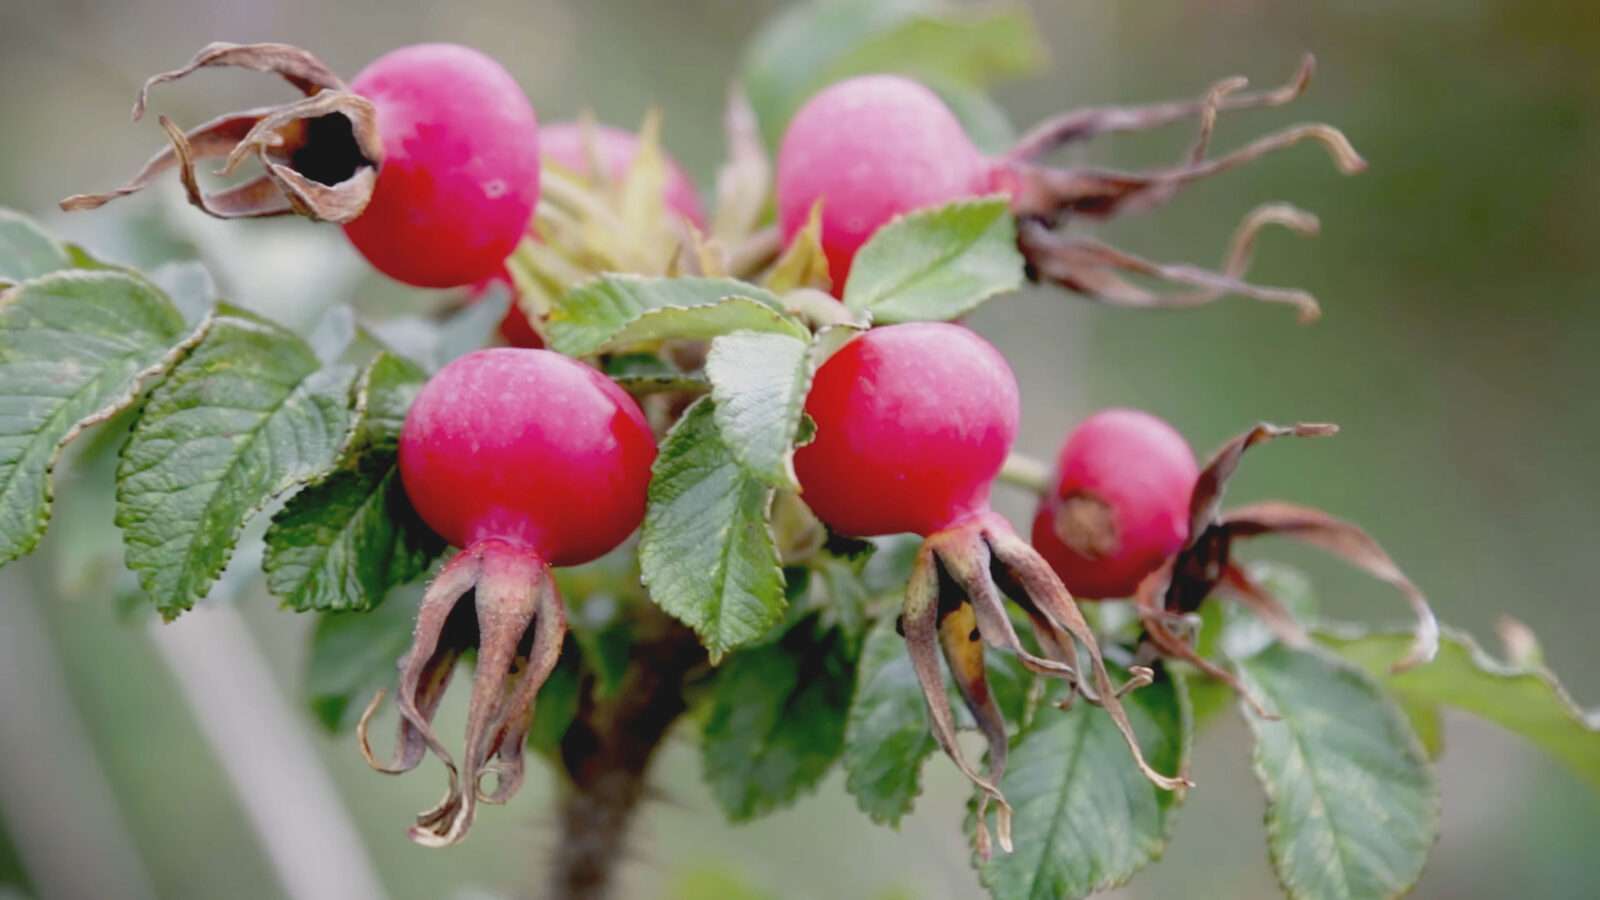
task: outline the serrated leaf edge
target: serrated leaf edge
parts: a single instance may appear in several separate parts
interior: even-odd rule
[[[1339,669],[1373,689],[1374,694],[1405,738],[1404,749],[1428,776],[1431,784],[1430,827],[1433,843],[1438,842],[1442,817],[1442,801],[1435,770],[1421,742],[1406,715],[1383,685],[1359,667],[1320,647],[1313,646],[1294,650],[1316,656],[1330,666]],[[1321,900],[1287,879],[1274,837],[1282,841],[1285,834],[1285,825],[1275,813],[1280,799],[1266,774],[1258,743],[1252,740],[1251,768],[1267,800],[1263,818],[1269,860],[1275,878],[1291,900]],[[1415,879],[1383,899],[1394,900],[1406,896],[1420,880],[1426,869],[1426,859]],[[1253,731],[1257,727],[1254,715],[1241,700],[1240,711]],[[1344,851],[1338,853],[1341,878],[1349,894]],[[1304,758],[1303,741],[1294,733],[1297,754]],[[1318,803],[1325,808],[1324,791],[1317,787]],[[1290,725],[1286,719],[1277,724]]]
[[[276,490],[268,493],[245,510],[233,535],[222,555],[221,565],[212,581],[213,586],[230,564],[237,548],[239,536],[251,520],[275,500],[291,494],[326,473],[292,478]],[[182,597],[176,605],[167,606],[154,596],[148,580],[154,577],[150,566],[138,566],[125,558],[126,567],[137,574],[141,589],[156,605],[164,621],[170,622],[193,607],[199,598]],[[201,330],[208,334],[218,321],[227,317],[256,328],[271,328],[295,340],[302,340],[280,326],[252,313],[224,304],[219,304],[216,310],[208,315]],[[119,453],[117,476],[117,512],[113,522],[120,528],[126,527],[122,506],[124,454],[132,442],[132,434]],[[310,378],[330,368],[319,365],[296,383],[289,395],[299,390]],[[203,334],[174,359],[173,367],[189,354],[205,335]]]
[[[156,362],[133,375],[123,393],[111,399],[98,410],[74,423],[55,444],[49,456],[44,474],[45,502],[32,534],[21,542],[14,555],[0,554],[0,567],[33,552],[46,534],[53,515],[55,470],[68,445],[89,428],[107,421],[133,405],[156,377],[167,372],[203,339],[210,329],[212,317],[208,314],[189,335],[172,347]],[[28,282],[20,282],[0,294],[0,307],[13,302],[19,288]],[[138,279],[165,299],[166,294],[142,278]]]
[[[1005,195],[996,193],[942,205],[909,211],[898,215],[880,227],[855,255],[857,259],[877,242],[881,240],[895,228],[915,220],[931,219],[941,215],[951,214],[969,207],[997,206],[996,221],[1010,215],[1009,202]],[[1007,286],[991,288],[970,299],[964,309],[968,312],[995,296],[1017,288],[1023,280],[1020,266],[1015,280]],[[860,313],[871,313],[873,308],[851,300],[850,282],[859,269],[853,265],[843,291],[843,301],[849,310]],[[957,250],[943,254],[933,263],[938,266],[958,257],[975,242],[970,242]],[[891,295],[913,279],[906,277],[895,283]],[[980,234],[986,233],[994,225],[991,221]]]

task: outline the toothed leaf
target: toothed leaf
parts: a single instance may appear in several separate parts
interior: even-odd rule
[[[414,606],[394,602],[369,613],[355,614],[344,612],[325,613],[319,617],[311,639],[305,684],[307,702],[317,721],[330,732],[344,732],[352,728],[366,705],[378,690],[392,687],[396,671],[396,662],[408,649],[412,637]]]
[[[665,338],[707,338],[740,328],[787,332],[804,337],[803,329],[783,315],[780,302],[768,291],[743,282],[722,278],[651,278],[627,275],[604,275],[568,291],[554,307],[545,325],[551,348],[568,355],[579,356]]]
[[[297,493],[275,517],[265,536],[267,548],[264,563],[269,590],[292,610],[367,610],[377,605],[393,587],[419,577],[443,548],[443,541],[422,523],[411,506],[398,476],[396,447],[404,415],[423,383],[423,373],[415,365],[383,351],[366,368],[357,387],[357,407],[361,417],[353,429],[353,439],[344,467]]]
[[[732,648],[756,639],[781,618],[785,608],[784,581],[769,520],[773,489],[752,476],[735,458],[716,432],[714,400],[702,397],[683,415],[664,441],[654,467],[640,548],[642,577],[657,605],[695,630],[715,661]]]
[[[922,692],[903,637],[898,633],[894,616],[881,619],[866,635],[857,663],[856,688],[846,723],[843,765],[847,773],[846,787],[863,811],[876,822],[895,825],[910,811],[919,792],[923,761],[937,749]],[[989,688],[1012,730],[1023,725],[1032,677],[1010,653],[987,652],[986,665]],[[976,725],[946,671],[946,686],[959,728],[970,729]]]
[[[322,368],[306,343],[277,326],[228,309],[214,318],[204,337],[153,391],[121,457],[118,472],[118,525],[123,529],[128,564],[165,618],[173,618],[204,597],[225,566],[246,522],[273,498],[326,474],[338,461],[353,420],[350,397],[357,373],[351,365]]]
[[[53,237],[30,218],[8,209],[0,208],[0,283],[17,283],[56,271],[75,267],[67,246]]]
[[[1013,806],[1012,834],[1015,851],[1009,854],[997,852],[980,866],[980,881],[998,898],[1078,898],[1122,884],[1163,853],[1180,795],[1153,786],[1136,767],[1125,741],[1106,712],[1079,698],[1067,712],[1046,703],[1014,744],[1000,788]],[[1186,697],[1175,678],[1168,677],[1129,694],[1123,701],[1148,762],[1160,772],[1178,772],[1187,766],[1192,724]],[[1058,681],[1049,694],[1055,700],[1064,693]]]
[[[842,638],[835,630],[820,631],[814,627],[796,627],[782,641],[736,652],[717,671],[702,747],[703,772],[720,806],[733,822],[749,819],[791,803],[801,792],[814,788],[840,754],[852,685],[850,664]]]
[[[0,566],[34,550],[50,518],[52,494],[51,473],[65,445],[85,426],[104,419],[133,403],[145,380],[162,370],[187,330],[181,313],[160,291],[139,277],[115,271],[81,272],[64,271],[28,281],[0,294],[0,382],[6,386],[0,401]]]
[[[1328,631],[1317,635],[1322,642],[1381,681],[1422,726],[1418,731],[1438,745],[1438,707],[1447,706],[1470,712],[1527,739],[1570,768],[1596,790],[1600,790],[1600,718],[1584,715],[1551,672],[1540,665],[1517,666],[1492,659],[1467,633],[1444,628],[1439,656],[1432,662],[1398,674],[1391,674],[1390,665],[1405,655],[1410,637],[1408,633],[1348,633]]]
[[[1008,202],[1002,197],[960,202],[907,214],[880,228],[854,258],[844,292],[845,304],[852,310],[867,312],[879,323],[955,319],[969,312],[991,297],[1021,286],[1025,265],[1016,245],[1015,223]]]
[[[738,332],[717,337],[712,343],[705,366],[715,404],[715,421],[725,445],[742,465],[758,479],[776,487],[798,488],[791,461],[812,372],[808,341],[782,333]]]
[[[1419,877],[1439,827],[1439,796],[1434,776],[1417,739],[1403,715],[1364,672],[1321,651],[1298,650],[1277,644],[1236,663],[1242,682],[1282,719],[1266,722],[1241,703],[1242,711],[1255,737],[1253,765],[1267,796],[1268,855],[1290,900],[1351,900],[1405,895]]]

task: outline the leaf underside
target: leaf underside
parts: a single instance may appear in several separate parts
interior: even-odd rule
[[[1402,896],[1416,883],[1439,829],[1439,798],[1434,776],[1420,745],[1403,715],[1364,672],[1321,651],[1292,649],[1280,644],[1236,663],[1242,682],[1276,711],[1280,721],[1264,721],[1243,704],[1243,712],[1255,737],[1253,765],[1267,795],[1266,822],[1269,852],[1280,881],[1292,900],[1351,900]]]

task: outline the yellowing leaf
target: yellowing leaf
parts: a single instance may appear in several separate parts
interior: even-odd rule
[[[806,224],[794,237],[765,280],[765,287],[780,295],[799,288],[809,288],[828,292],[832,285],[827,259],[822,246],[822,206],[825,198],[819,197],[811,207]]]

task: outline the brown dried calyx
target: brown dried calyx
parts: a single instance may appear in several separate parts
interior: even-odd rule
[[[159,119],[171,145],[151,158],[127,184],[106,193],[73,195],[60,202],[63,211],[95,209],[110,201],[142,190],[164,173],[176,168],[191,203],[210,215],[224,219],[299,214],[318,221],[349,222],[362,214],[372,194],[384,155],[372,102],[351,92],[335,74],[308,52],[285,44],[235,44],[219,42],[204,47],[186,66],[150,77],[142,87],[132,110],[134,122],[143,117],[151,87],[184,77],[201,68],[230,66],[277,74],[305,93],[305,98],[290,103],[226,114],[185,132],[164,115]],[[217,175],[228,176],[250,155],[262,164],[263,174],[235,186],[209,193],[201,189],[194,164],[201,159],[224,159]]]
[[[412,645],[399,664],[400,674],[396,704],[401,716],[397,748],[391,762],[378,761],[368,742],[369,725],[385,695],[377,693],[358,723],[357,736],[364,756],[371,767],[387,774],[401,774],[417,767],[429,749],[446,767],[450,778],[446,795],[435,807],[419,814],[408,834],[415,843],[436,848],[460,842],[471,827],[478,803],[503,804],[518,791],[524,778],[524,746],[532,721],[536,696],[558,662],[567,628],[565,608],[549,568],[500,540],[474,543],[445,565],[426,591],[420,607]],[[431,725],[461,655],[475,648],[477,655],[470,699],[464,755],[460,768]],[[496,776],[492,791],[485,783],[491,774]]]
[[[1284,427],[1261,423],[1230,440],[1217,452],[1202,471],[1191,496],[1189,544],[1143,581],[1133,598],[1148,640],[1164,655],[1185,661],[1230,685],[1265,718],[1276,718],[1225,669],[1202,657],[1172,627],[1219,591],[1246,605],[1285,645],[1304,646],[1308,639],[1302,626],[1285,606],[1231,558],[1236,539],[1268,535],[1284,536],[1322,549],[1398,589],[1410,604],[1416,620],[1412,649],[1392,669],[1402,671],[1432,660],[1439,650],[1439,626],[1424,595],[1374,539],[1357,526],[1316,509],[1280,501],[1265,501],[1225,511],[1220,508],[1224,489],[1248,448],[1280,436],[1317,437],[1337,434],[1337,425],[1301,424]]]
[[[1090,560],[1101,559],[1115,554],[1121,542],[1114,509],[1102,499],[1091,492],[1084,491],[1075,493],[1061,501],[1057,508],[1053,522],[1054,531],[1066,546],[1082,557]]]
[[[1275,90],[1240,94],[1247,80],[1233,77],[1215,84],[1202,99],[1128,107],[1095,107],[1068,112],[1036,127],[1000,159],[999,183],[1010,192],[1019,228],[1019,243],[1032,278],[1049,281],[1108,304],[1133,307],[1185,307],[1206,304],[1229,294],[1296,307],[1303,322],[1318,318],[1321,311],[1314,297],[1302,290],[1258,286],[1243,280],[1257,234],[1271,223],[1305,235],[1315,234],[1320,224],[1314,216],[1283,204],[1266,204],[1250,212],[1239,226],[1220,270],[1150,261],[1090,238],[1069,236],[1064,232],[1074,218],[1107,219],[1124,212],[1145,212],[1168,202],[1187,184],[1238,167],[1278,150],[1309,140],[1325,146],[1341,173],[1355,174],[1367,166],[1341,131],[1322,123],[1289,127],[1217,158],[1207,156],[1216,120],[1220,111],[1282,106],[1299,97],[1310,83],[1315,61],[1308,54],[1292,81]],[[1039,158],[1067,144],[1104,134],[1151,129],[1198,117],[1199,133],[1187,155],[1172,167],[1133,173],[1094,167],[1055,168],[1037,163]],[[1148,288],[1126,278],[1130,275],[1165,283],[1170,287]]]
[[[992,853],[987,810],[994,805],[999,845],[1009,853],[1011,808],[998,787],[1006,767],[1007,726],[985,679],[984,644],[1014,653],[1029,671],[1069,680],[1075,693],[1105,709],[1124,738],[1140,771],[1156,786],[1173,791],[1191,786],[1186,776],[1164,776],[1147,764],[1119,697],[1152,681],[1151,669],[1134,665],[1128,683],[1113,685],[1094,632],[1051,567],[999,516],[988,512],[928,537],[917,555],[907,587],[900,624],[930,716],[935,741],[979,790],[975,850],[984,859]],[[956,739],[956,725],[939,666],[941,653],[966,705],[988,743],[988,773],[982,776],[968,763]],[[1008,597],[1027,613],[1043,657],[1025,649],[1004,607]],[[1082,672],[1077,651],[1080,643],[1089,657],[1089,672]],[[1074,699],[1070,692],[1063,707]]]

